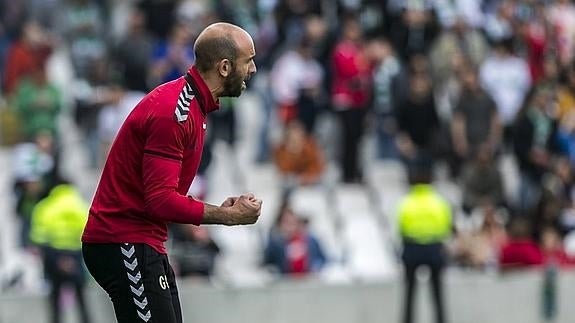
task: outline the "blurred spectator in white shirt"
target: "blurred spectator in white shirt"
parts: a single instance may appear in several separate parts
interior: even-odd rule
[[[575,44],[575,6],[572,1],[566,0],[558,0],[548,8],[548,19],[549,19],[553,29],[552,35],[556,37],[555,41],[556,43],[560,61],[563,66],[570,64],[574,56]]]
[[[308,93],[311,95],[315,94],[320,95],[324,78],[324,72],[320,64],[313,56],[313,45],[307,38],[303,38],[296,48],[288,51],[281,55],[272,67],[271,76],[271,87],[277,106],[280,119],[284,122],[300,117],[304,111],[299,111],[299,103],[301,96]]]
[[[483,87],[496,103],[499,115],[505,128],[506,139],[510,137],[510,128],[522,104],[531,84],[531,78],[529,68],[525,60],[513,54],[513,44],[511,38],[497,43],[496,43],[493,49],[493,53],[484,61],[480,68],[480,80]]]

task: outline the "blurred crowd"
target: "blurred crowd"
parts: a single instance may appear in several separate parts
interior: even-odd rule
[[[261,263],[281,273],[299,274],[317,271],[329,260],[307,222],[289,206],[289,195],[297,187],[325,185],[329,166],[336,165],[339,185],[367,185],[362,149],[366,135],[375,136],[374,159],[399,161],[410,175],[424,164],[431,169],[445,167],[448,180],[458,186],[462,194],[461,202],[450,206],[453,222],[448,248],[452,264],[479,269],[536,266],[551,262],[565,268],[575,264],[575,208],[574,202],[575,130],[575,3],[569,0],[185,0],[33,0],[19,1],[1,0],[0,5],[0,141],[12,149],[15,212],[22,224],[21,245],[27,249],[36,244],[29,236],[38,204],[65,181],[58,168],[62,161],[62,137],[67,135],[59,119],[64,112],[72,116],[80,132],[92,167],[99,170],[118,129],[137,102],[155,86],[181,76],[194,61],[193,41],[203,27],[215,21],[230,21],[250,31],[256,44],[258,73],[247,88],[262,101],[255,163],[273,163],[281,177],[283,202],[267,240]],[[210,276],[220,248],[205,228],[174,224],[170,243],[177,271],[182,275]],[[220,110],[210,115],[211,125],[200,170],[190,192],[201,199],[206,193],[206,171],[210,166],[213,144],[220,139],[233,149],[237,140],[236,100],[222,98]],[[59,55],[69,64],[73,86],[64,88],[48,77],[49,62]],[[510,160],[518,170],[517,189],[509,191],[508,174],[503,174],[502,160]],[[338,130],[337,140],[324,137],[318,124],[326,115]],[[279,125],[280,136],[275,136],[271,125]]]

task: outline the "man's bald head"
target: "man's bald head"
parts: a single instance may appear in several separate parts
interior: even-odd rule
[[[251,38],[247,32],[241,28],[235,25],[227,23],[215,23],[205,28],[199,35],[196,40],[194,46],[195,60],[195,64],[200,72],[206,72],[216,67],[217,63],[224,59],[227,59],[234,63],[240,53],[240,50],[238,42],[247,37],[251,42]]]

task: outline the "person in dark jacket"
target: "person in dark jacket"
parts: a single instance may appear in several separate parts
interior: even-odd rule
[[[317,238],[307,229],[307,220],[300,217],[288,206],[285,204],[281,207],[274,226],[271,230],[268,239],[267,245],[264,252],[264,264],[285,275],[302,276],[310,273],[319,271],[326,263],[326,257]]]
[[[415,73],[410,76],[410,93],[406,101],[397,107],[396,116],[399,132],[396,141],[401,158],[408,168],[417,160],[421,158],[431,160],[434,155],[434,143],[436,139],[440,123],[436,107],[432,95],[430,77],[425,73]]]
[[[529,210],[533,208],[539,200],[541,193],[541,186],[543,176],[550,168],[553,155],[561,151],[557,133],[557,123],[552,114],[552,107],[554,102],[553,91],[547,87],[534,88],[528,96],[522,109],[519,113],[514,126],[513,139],[515,155],[517,159],[521,177],[521,185],[518,200],[518,207],[522,210]]]

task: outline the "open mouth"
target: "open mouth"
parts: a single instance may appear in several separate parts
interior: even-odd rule
[[[243,88],[247,88],[247,84],[250,83],[250,79],[251,79],[254,73],[252,73],[248,72],[244,77],[244,78],[242,82],[242,86]]]

